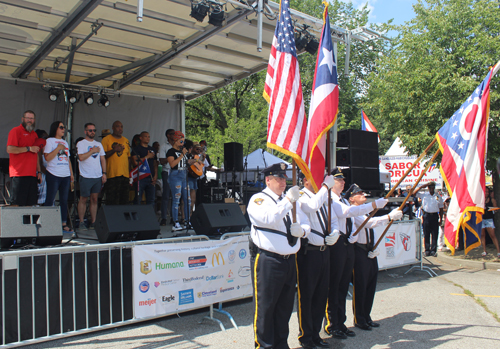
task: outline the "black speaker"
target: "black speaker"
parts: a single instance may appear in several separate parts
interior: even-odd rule
[[[349,167],[347,166],[357,167],[378,168],[379,162],[378,149],[362,149],[351,148],[347,149],[341,149],[336,152],[336,166]]]
[[[244,171],[243,164],[243,144],[235,142],[231,142],[229,143],[224,143],[224,169],[226,172],[231,171]]]
[[[234,203],[217,203],[213,204],[204,204],[196,205],[196,208],[191,218],[191,223],[197,235],[220,235],[229,232],[240,232],[247,226],[247,222],[238,204]]]
[[[352,167],[348,169],[342,169],[345,179],[345,190],[347,190],[351,184],[357,184],[361,189],[366,190],[380,190],[380,174],[378,168],[364,168]]]
[[[337,133],[337,147],[344,148],[370,149],[372,150],[375,149],[378,151],[378,133],[353,129],[343,130]]]
[[[152,205],[105,205],[100,208],[96,218],[95,228],[99,242],[104,243],[119,241],[130,241],[156,239],[160,231],[160,227]]]

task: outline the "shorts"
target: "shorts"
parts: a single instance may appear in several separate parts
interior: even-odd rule
[[[193,178],[189,176],[188,177],[188,183],[190,190],[197,190],[198,188],[197,182],[198,180],[197,178]]]
[[[493,219],[483,219],[482,229],[483,228],[493,228],[493,229],[495,228],[494,221]]]
[[[80,176],[80,182],[79,180],[80,188],[80,196],[83,197],[90,197],[90,194],[100,193],[102,186],[102,177],[96,178],[87,178]]]

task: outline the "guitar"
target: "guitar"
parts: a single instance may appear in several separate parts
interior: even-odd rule
[[[194,178],[198,178],[203,175],[203,170],[204,164],[201,162],[196,161],[195,163],[188,167],[188,172],[190,177]],[[195,160],[199,160],[199,156],[195,156]]]

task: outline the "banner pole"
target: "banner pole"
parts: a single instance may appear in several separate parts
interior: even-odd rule
[[[429,161],[424,169],[412,187],[410,192],[409,192],[400,206],[399,209],[402,210],[411,196],[411,195],[416,188],[419,183],[424,175],[428,170],[435,160],[440,153],[440,149],[438,149],[433,156]],[[382,234],[377,241],[378,242],[374,245],[373,250],[375,250],[378,246],[390,227],[393,223],[395,221],[391,220],[390,221]]]
[[[297,184],[296,165],[295,159],[292,159],[292,186],[298,185]],[[295,223],[297,222],[296,215],[296,202],[293,202],[292,205],[292,222]]]
[[[332,170],[331,167],[330,145],[331,143],[330,134],[330,130],[328,130],[327,133],[327,144],[326,148],[327,166],[327,175],[330,175]],[[328,189],[328,225],[327,230],[329,235],[331,232],[332,209],[332,205],[331,189]]]
[[[386,195],[385,198],[386,199],[390,197],[405,178],[422,159],[432,147],[436,142],[436,141],[435,137],[433,140],[422,153],[407,170],[404,174],[399,180],[391,189]],[[378,210],[376,207],[365,220],[362,225],[359,226],[353,236],[356,236],[364,227],[367,224],[368,220],[372,218]]]

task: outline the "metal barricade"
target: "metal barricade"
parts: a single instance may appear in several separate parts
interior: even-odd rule
[[[1,308],[1,344],[6,347],[16,347],[129,324],[141,321],[145,319],[134,319],[132,276],[132,247],[137,245],[174,243],[209,240],[205,235],[186,237],[94,245],[33,249],[0,253],[2,295]]]

